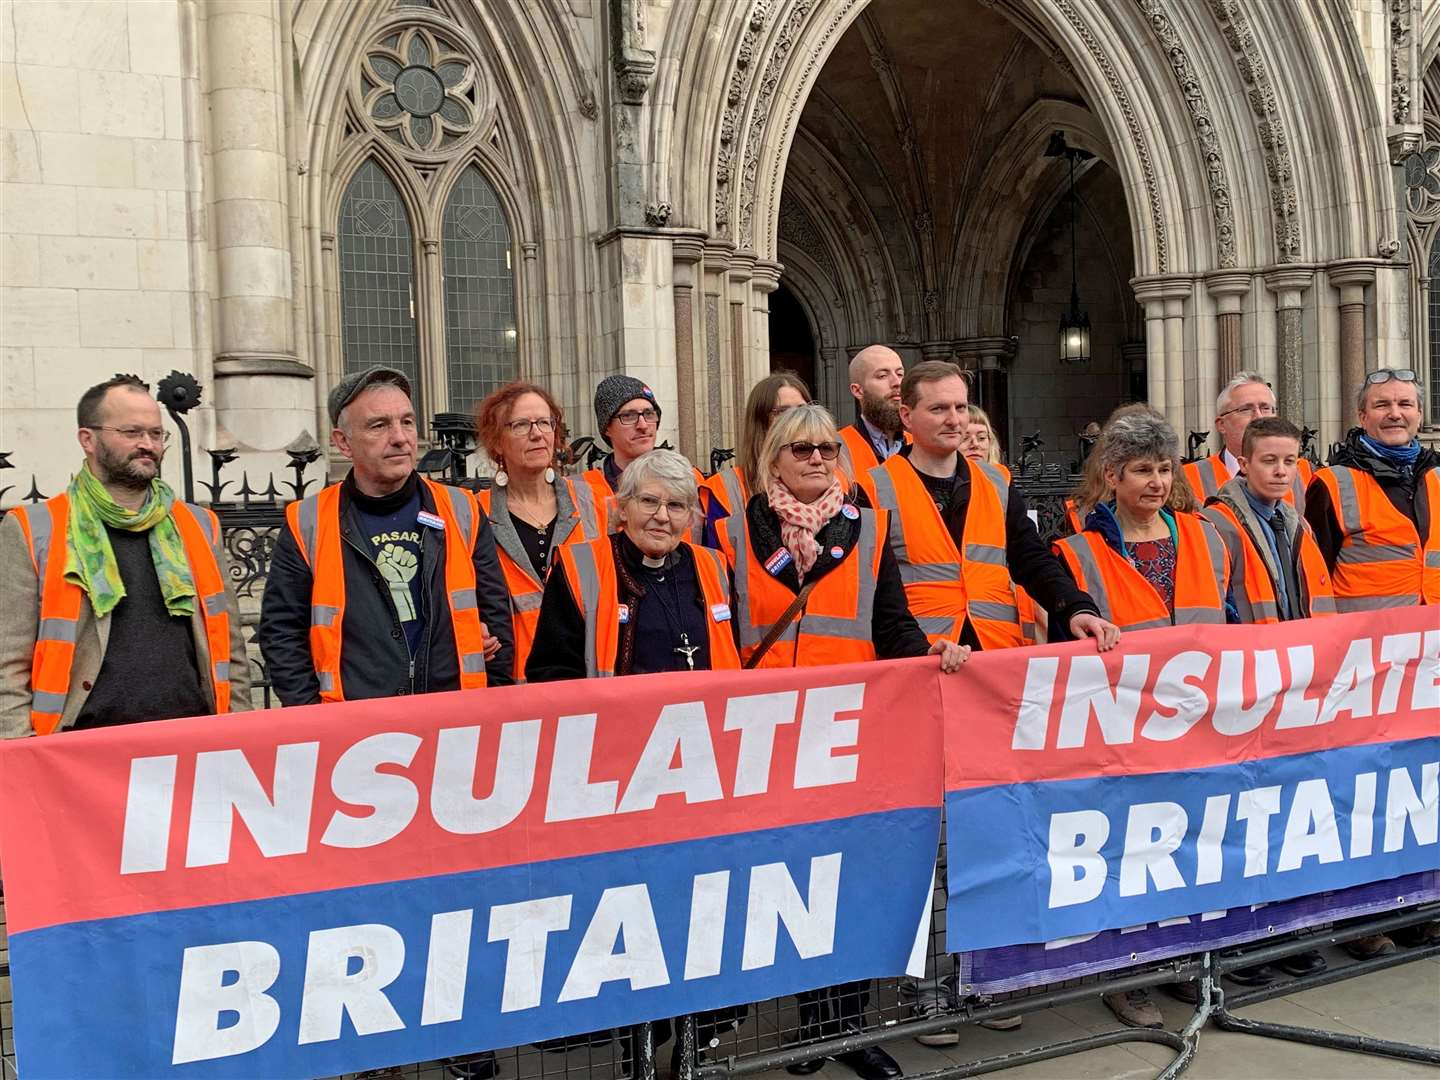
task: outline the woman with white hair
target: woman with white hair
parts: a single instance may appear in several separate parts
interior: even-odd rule
[[[620,529],[607,537],[559,549],[556,570],[547,580],[526,677],[531,681],[739,667],[731,615],[731,592],[727,567],[717,553],[686,540],[700,510],[693,468],[680,454],[667,450],[652,450],[628,464],[615,498]]]

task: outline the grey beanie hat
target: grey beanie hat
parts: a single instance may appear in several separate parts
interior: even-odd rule
[[[332,387],[327,400],[328,411],[332,426],[338,424],[338,417],[345,407],[364,390],[378,382],[396,385],[409,397],[413,398],[411,381],[402,371],[382,366],[373,366],[367,369],[344,376]]]
[[[598,432],[603,438],[606,428],[625,404],[636,399],[643,399],[650,402],[658,416],[662,410],[652,390],[644,382],[630,375],[617,374],[608,376],[598,384],[593,398]]]

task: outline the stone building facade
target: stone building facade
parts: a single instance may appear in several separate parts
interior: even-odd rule
[[[703,465],[712,446],[732,446],[736,412],[750,383],[771,368],[771,332],[829,405],[848,412],[846,360],[869,342],[962,362],[1015,443],[1033,430],[1062,452],[1083,423],[1136,396],[1148,397],[1184,431],[1207,429],[1227,373],[1253,367],[1273,379],[1286,414],[1319,429],[1322,445],[1341,437],[1363,372],[1378,365],[1416,367],[1433,384],[1440,352],[1440,4],[1425,0],[23,0],[0,1],[3,293],[0,447],[49,494],[75,467],[72,408],[79,389],[116,371],[194,373],[206,395],[192,419],[197,447],[235,447],[256,471],[284,464],[284,448],[327,442],[324,396],[344,369],[382,360],[414,373],[424,415],[467,411],[488,388],[518,373],[550,384],[586,433],[590,390],[605,373],[628,370],[654,385],[665,409],[664,436]],[[1069,298],[1072,210],[1080,297],[1095,327],[1089,364],[1062,370],[1055,353],[1057,321]],[[1078,170],[1073,209],[1065,161],[1043,153],[1055,130],[1092,155]]]

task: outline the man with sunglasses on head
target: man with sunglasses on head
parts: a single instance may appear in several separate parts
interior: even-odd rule
[[[1183,464],[1182,472],[1201,505],[1219,493],[1226,483],[1239,474],[1245,430],[1254,419],[1277,416],[1277,404],[1273,390],[1260,374],[1243,370],[1230,380],[1217,398],[1214,426],[1221,440],[1221,449],[1208,457]],[[1303,512],[1305,491],[1313,474],[1309,461],[1302,457],[1297,460],[1294,482],[1283,500]]]
[[[86,459],[65,492],[37,505],[15,508],[0,525],[0,706],[0,737],[15,737],[250,709],[248,660],[217,518],[211,511],[178,500],[159,475],[168,440],[158,404],[137,375],[118,375],[85,391],[77,404],[78,438]]]
[[[1318,470],[1307,491],[1305,514],[1333,579],[1336,608],[1341,613],[1420,605],[1440,606],[1440,454],[1419,444],[1417,437],[1423,416],[1423,394],[1413,369],[1380,369],[1367,375],[1356,400],[1358,427],[1351,429],[1328,467]],[[1346,950],[1364,960],[1395,951],[1391,937],[1380,933],[1345,944]],[[1440,923],[1431,922],[1398,932],[1393,936],[1409,946],[1440,940]]]

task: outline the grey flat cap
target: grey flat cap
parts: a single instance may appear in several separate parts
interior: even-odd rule
[[[332,425],[336,425],[341,411],[364,390],[377,383],[398,385],[413,400],[411,381],[402,371],[382,366],[374,366],[362,371],[349,374],[340,379],[331,390],[328,397],[328,411]]]

